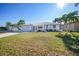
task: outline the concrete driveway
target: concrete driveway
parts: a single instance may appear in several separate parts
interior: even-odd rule
[[[20,34],[18,33],[2,33],[4,34],[0,34],[0,38],[1,38],[13,35]]]

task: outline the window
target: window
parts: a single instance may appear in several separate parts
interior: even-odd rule
[[[42,28],[42,26],[37,27],[40,28]]]
[[[53,25],[53,28],[56,28],[56,25]]]
[[[48,27],[48,25],[46,25],[46,30]]]

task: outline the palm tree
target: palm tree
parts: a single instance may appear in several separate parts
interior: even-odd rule
[[[74,22],[78,20],[77,16],[78,18],[77,14],[78,16],[78,11],[73,11],[75,12],[70,12],[68,15],[69,20],[70,22]]]
[[[76,23],[78,20],[79,22],[78,16],[79,18],[78,13],[78,11],[75,11],[70,13],[71,14],[70,19],[73,21],[71,22],[75,22],[74,24],[74,29],[78,28],[77,27],[77,23]]]
[[[73,22],[79,19],[77,19],[78,15],[77,17],[78,13],[78,11],[73,11],[75,12],[71,12],[67,14],[64,14],[62,17],[64,23],[68,23]]]
[[[62,16],[64,21],[66,22],[64,23],[68,25],[69,22],[69,32],[70,30],[70,23],[77,21],[78,21],[78,17],[77,14],[78,16],[78,11],[73,11],[75,12],[71,12],[67,14]],[[67,26],[66,25],[66,27],[67,27]]]
[[[57,22],[61,24],[62,22],[62,18],[60,16],[59,18],[55,18],[54,22]]]
[[[22,19],[21,18],[17,24],[17,27],[20,31],[21,29],[21,28],[25,23],[26,22]]]
[[[14,31],[17,31],[18,27],[17,28],[17,24],[11,24],[11,30],[12,32],[15,27],[17,29]]]
[[[62,18],[60,17],[58,18],[54,18],[56,19],[52,22],[57,22],[61,25],[59,25],[61,30],[62,26],[61,28],[62,25],[61,22],[62,24]]]
[[[69,24],[69,29],[70,27],[70,23],[73,22],[74,22],[79,20],[79,16],[76,15],[78,15],[78,11],[73,11],[75,12],[71,12],[67,14],[62,15],[62,17],[57,18],[56,17],[54,21],[57,22],[59,22],[61,26],[62,21],[63,23],[64,21],[65,29],[67,29],[68,22]]]
[[[64,27],[65,32],[67,30],[67,26],[68,20],[69,22],[68,16],[69,15],[65,14],[63,15],[62,16],[62,20],[64,24],[65,28]]]
[[[63,18],[66,24],[68,25],[67,23],[69,23],[69,28],[70,30],[70,23],[73,22],[78,21],[78,17],[77,14],[78,16],[78,11],[73,11],[75,12],[71,12],[65,15],[65,17]],[[62,15],[62,17],[63,17],[63,16]]]
[[[58,20],[60,19],[56,18],[52,21],[54,22],[58,22]]]
[[[68,21],[68,16],[69,15],[66,14],[62,15],[62,19],[65,25]]]
[[[9,27],[13,24],[10,22],[6,22],[6,28],[9,29]]]
[[[20,20],[18,23],[18,25],[24,25],[25,23],[25,21],[24,20]]]

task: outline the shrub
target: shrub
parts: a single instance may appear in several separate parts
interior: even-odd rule
[[[79,47],[77,47],[79,44],[79,36],[74,35],[70,33],[66,33],[64,37],[66,37],[66,40],[65,41],[68,47],[73,50],[75,51],[79,50]]]
[[[66,37],[70,38],[74,36],[73,35],[69,33],[66,33],[65,36]]]
[[[0,27],[0,31],[7,30],[7,28],[5,27]]]
[[[63,38],[64,36],[62,33],[58,33],[57,37],[58,35],[58,37]]]

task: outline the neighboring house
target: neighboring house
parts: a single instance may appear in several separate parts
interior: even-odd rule
[[[24,31],[29,32],[33,31],[33,25],[32,24],[28,24],[26,25],[22,25],[20,29],[22,30],[20,31],[26,32]]]
[[[44,31],[61,31],[60,26],[60,24],[59,23],[47,22],[44,22],[36,24],[31,24],[23,25],[20,27],[20,31],[27,32],[31,32]],[[9,30],[16,31],[18,31],[17,27],[9,27]]]
[[[11,26],[7,28],[9,29],[7,30],[12,31],[18,31],[18,28],[13,26]]]
[[[63,30],[66,31],[79,31],[79,21],[75,21],[77,22],[68,23],[63,25]]]

